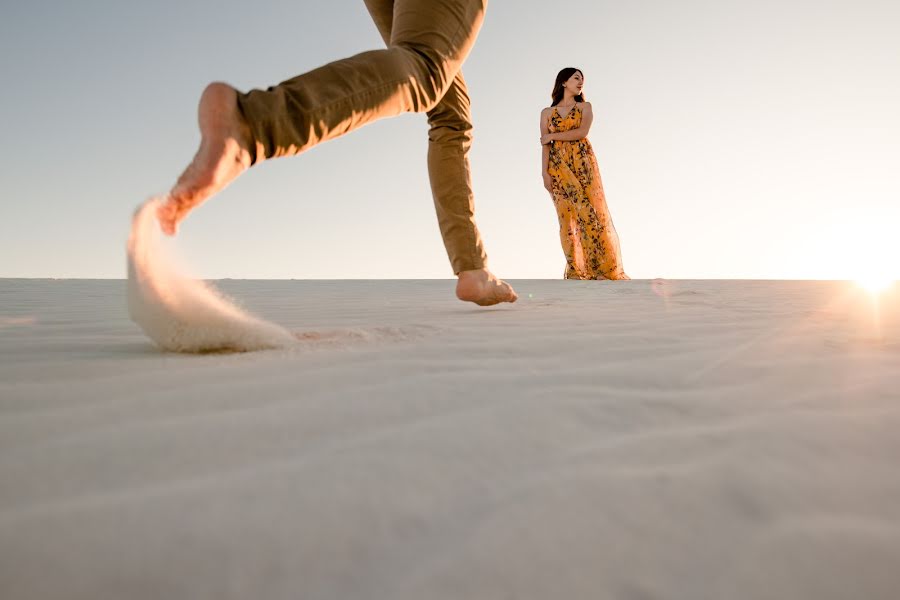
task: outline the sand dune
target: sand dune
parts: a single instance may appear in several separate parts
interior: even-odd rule
[[[875,297],[844,282],[653,281],[605,282],[517,281],[518,304],[481,310],[453,300],[451,281],[217,281],[224,295],[297,337],[289,347],[247,354],[180,355],[161,352],[128,317],[126,281],[0,281],[0,598],[184,598],[397,599],[401,598],[842,599],[895,599],[900,582],[900,289]]]

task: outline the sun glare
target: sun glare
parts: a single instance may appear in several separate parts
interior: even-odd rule
[[[856,279],[856,283],[861,287],[874,294],[885,292],[894,284],[895,281],[886,276],[876,276],[872,275]]]
[[[840,249],[837,257],[842,260],[829,261],[843,276],[854,281],[857,286],[875,297],[892,291],[900,277],[900,273],[897,269],[897,260],[900,256],[900,237],[896,236],[894,226],[900,219],[900,209],[890,207],[886,203],[882,207],[847,216],[842,223],[835,217],[833,222],[843,228],[832,230],[833,235],[843,234],[849,243],[835,246]]]

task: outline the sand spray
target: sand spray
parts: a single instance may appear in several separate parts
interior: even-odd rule
[[[256,317],[241,309],[210,284],[186,275],[178,266],[175,260],[166,253],[161,243],[161,234],[155,211],[165,198],[153,197],[138,208],[134,215],[127,247],[128,274],[127,297],[130,316],[160,348],[167,351],[193,353],[234,351],[238,352],[286,347],[297,341],[291,333],[279,326]]]

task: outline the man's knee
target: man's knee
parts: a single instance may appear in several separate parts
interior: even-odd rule
[[[394,47],[403,52],[407,61],[412,65],[411,73],[417,85],[419,103],[418,112],[430,112],[436,107],[452,84],[455,74],[448,63],[433,49],[419,45],[411,44],[401,44]]]
[[[471,144],[472,140],[472,127],[471,123],[462,121],[450,122],[446,121],[440,122],[435,122],[430,120],[430,127],[428,135],[429,141],[433,143],[444,144],[461,144],[468,148]]]
[[[451,86],[442,99],[428,114],[428,121],[430,126],[429,139],[433,142],[463,142],[470,143],[472,138],[472,123],[469,97],[460,76]]]

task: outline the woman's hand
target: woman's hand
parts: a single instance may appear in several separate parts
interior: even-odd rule
[[[552,178],[549,173],[545,172],[543,176],[543,180],[545,189],[552,194]]]
[[[554,134],[551,133],[546,133],[541,135],[541,144],[544,145],[548,144],[555,139],[553,138]]]

